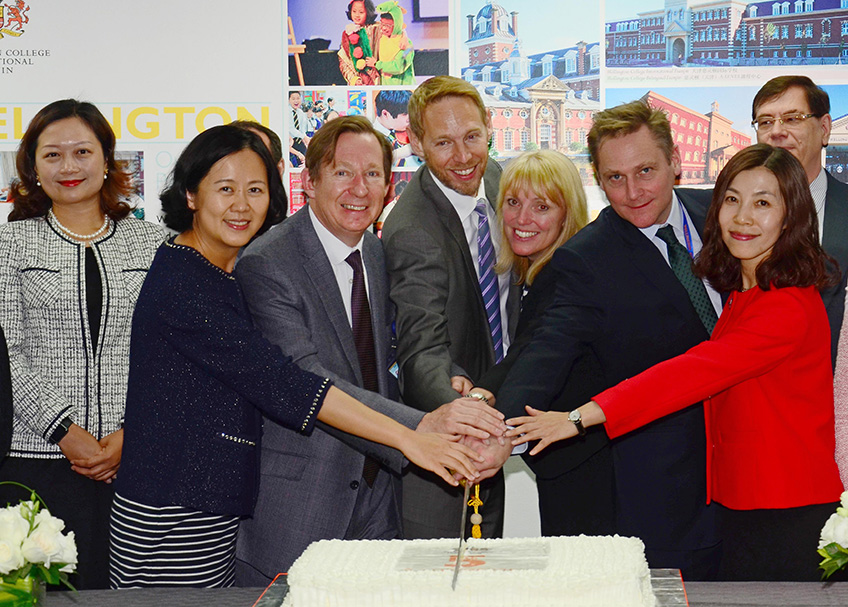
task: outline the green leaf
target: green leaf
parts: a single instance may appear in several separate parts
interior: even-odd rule
[[[34,565],[31,563],[26,563],[22,568],[18,569],[18,578],[27,577],[30,573]]]
[[[823,548],[828,555],[834,557],[840,554],[848,554],[848,549],[844,548],[839,544],[835,542],[831,542]]]
[[[59,576],[58,567],[59,566],[53,565],[49,568],[47,568],[43,566],[39,566],[42,575],[41,576],[48,584],[55,585],[60,584],[61,580]]]
[[[59,577],[62,584],[67,587],[72,591],[77,592],[76,588],[69,582],[68,578],[68,574],[64,572],[60,572]]]
[[[826,580],[835,573],[848,565],[848,551],[835,541],[816,551],[824,558],[819,566],[823,571],[822,580]]]

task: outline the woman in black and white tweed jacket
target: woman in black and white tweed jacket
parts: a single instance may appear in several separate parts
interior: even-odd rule
[[[131,322],[135,303],[154,253],[166,236],[164,229],[128,215],[131,209],[123,200],[130,192],[131,182],[114,160],[115,137],[105,119],[92,104],[65,99],[46,106],[32,120],[20,144],[16,160],[19,180],[13,187],[14,206],[7,224],[0,227],[0,321],[8,342],[12,380],[14,415],[10,455],[0,466],[0,479],[18,481],[35,489],[75,535],[79,554],[77,588],[108,588],[108,521],[112,495],[110,483],[120,465]],[[0,489],[0,504],[20,497],[4,485]]]

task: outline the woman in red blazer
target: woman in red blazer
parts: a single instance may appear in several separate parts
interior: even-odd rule
[[[539,439],[531,454],[537,453],[551,443],[585,431],[582,427],[602,423],[612,439],[704,398],[708,449],[708,498],[722,505],[723,579],[750,580],[818,580],[816,547],[819,531],[835,506],[843,489],[834,459],[834,416],[829,324],[818,290],[832,282],[826,268],[827,257],[819,243],[815,208],[802,167],[787,150],[756,144],[733,157],[718,177],[704,231],[704,246],[693,270],[720,291],[731,292],[710,340],[605,391],[572,413],[542,412],[527,408],[530,416],[510,419],[515,444]]]

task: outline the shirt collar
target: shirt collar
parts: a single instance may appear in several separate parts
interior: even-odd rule
[[[667,225],[671,225],[674,229],[676,233],[683,234],[683,220],[681,210],[681,205],[674,191],[672,191],[672,197],[671,208],[668,219],[665,223],[660,223],[649,226],[645,228],[639,228],[642,233],[651,240],[655,237],[658,230]]]
[[[486,198],[485,187],[483,180],[481,180],[476,197],[458,193],[445,185],[430,172],[431,176],[439,189],[443,193],[454,208],[459,216],[460,219],[463,223],[474,211],[477,204],[477,200],[481,198]]]
[[[311,206],[307,205],[309,216],[318,238],[321,243],[330,262],[334,266],[345,262],[346,258],[355,250],[362,251],[362,236],[354,247],[350,247],[340,240],[325,227],[316,216]]]

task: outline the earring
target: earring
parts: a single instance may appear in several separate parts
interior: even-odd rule
[[[36,174],[36,185],[39,187],[41,187],[40,177]]]
[[[108,176],[108,167],[104,172],[104,181],[107,180]]]

